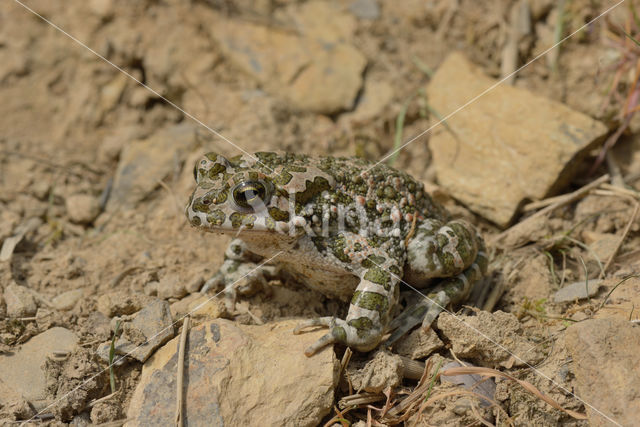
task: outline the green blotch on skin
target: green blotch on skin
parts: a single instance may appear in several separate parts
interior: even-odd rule
[[[235,228],[239,228],[242,224],[242,222],[244,215],[241,214],[237,212],[235,212],[230,215],[229,219],[231,220],[232,227]]]
[[[228,193],[227,189],[223,189],[225,190],[221,190],[216,196],[214,200],[215,205],[216,204],[220,204],[224,203],[227,199],[228,197]]]
[[[402,272],[401,270],[398,266],[394,265],[391,266],[387,269],[398,278],[399,278],[402,276]]]
[[[331,331],[332,336],[339,342],[345,344],[347,340],[347,336],[346,332],[344,328],[340,326],[335,326]]]
[[[220,210],[214,210],[214,211],[207,215],[207,221],[212,225],[218,226],[223,224],[226,218],[226,217],[225,213]]]
[[[265,217],[265,227],[269,230],[274,230],[276,226],[276,222],[273,218],[267,217]]]
[[[272,218],[276,221],[289,221],[290,215],[289,217],[289,212],[280,209],[275,207],[270,207],[269,209],[268,207],[268,212],[271,218]]]
[[[236,272],[239,268],[241,264],[240,262],[234,262],[226,269],[226,273],[231,274]]]
[[[217,158],[218,158],[218,154],[214,152],[210,152],[205,154],[205,157],[213,162],[216,162]]]
[[[363,278],[364,279],[383,286],[385,290],[390,290],[390,280],[391,278],[389,273],[381,268],[376,266],[369,269],[365,274]]]
[[[198,212],[208,213],[209,211],[209,207],[211,203],[211,199],[209,197],[205,196],[206,197],[199,198],[194,201],[192,205],[192,207],[193,211]],[[204,203],[203,201],[208,199],[209,203]]]
[[[201,225],[201,220],[199,216],[194,216],[190,221],[191,225],[193,226],[197,226]]]
[[[364,292],[356,291],[353,296],[351,302],[355,306],[374,311],[376,311],[380,314],[380,319],[384,319],[387,314],[389,306],[388,300],[386,296],[378,293],[366,291]]]
[[[305,190],[297,193],[295,193],[295,199],[296,205],[305,205],[316,196],[324,191],[329,190],[331,187],[327,179],[323,177],[316,176],[313,181],[306,180],[306,186]]]
[[[333,241],[331,245],[333,255],[340,260],[346,263],[350,263],[352,261],[346,253],[345,255],[346,242],[346,238],[342,235],[338,235]]]
[[[386,258],[382,256],[378,255],[369,255],[368,257],[361,262],[361,265],[366,268],[370,268],[381,265],[382,264],[386,261]]]
[[[293,177],[290,173],[283,169],[280,174],[273,179],[273,182],[277,185],[283,186],[289,183]]]
[[[217,177],[220,173],[224,173],[226,171],[226,167],[223,165],[219,163],[215,163],[208,172],[208,175],[209,179],[213,180],[217,178]]]
[[[311,239],[318,252],[322,253],[326,253],[325,252],[327,248],[326,244],[326,240],[324,237],[318,236],[316,237],[312,237]]]
[[[346,323],[356,329],[357,334],[360,338],[369,336],[370,332],[373,328],[373,322],[370,318],[366,317],[362,317],[350,320]]]

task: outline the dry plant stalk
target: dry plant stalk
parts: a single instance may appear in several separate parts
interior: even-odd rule
[[[187,314],[184,318],[178,353],[178,362],[176,399],[176,414],[175,423],[177,427],[183,427],[184,425],[183,407],[184,407],[183,401],[184,395],[183,387],[184,377],[184,364],[186,344],[190,323],[190,318]]]

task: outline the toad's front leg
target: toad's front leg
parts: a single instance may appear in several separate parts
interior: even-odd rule
[[[329,332],[305,350],[305,355],[310,356],[329,344],[338,342],[363,353],[371,350],[379,344],[389,322],[392,312],[398,301],[399,289],[399,279],[402,275],[402,269],[396,262],[380,256],[371,256],[363,262],[365,267],[360,274],[360,281],[350,303],[349,311],[345,320],[327,317],[313,319],[300,323],[293,332],[300,333],[302,329],[315,326],[324,326],[329,328]]]

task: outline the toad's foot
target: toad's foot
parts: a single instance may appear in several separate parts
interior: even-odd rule
[[[253,254],[246,249],[246,245],[239,239],[234,239],[230,244],[225,252],[225,260],[217,273],[211,278],[205,282],[200,292],[205,293],[210,290],[218,291],[224,287],[225,301],[225,306],[229,312],[235,312],[235,303],[238,295],[248,296],[254,294],[259,291],[268,290],[267,278],[275,277],[278,272],[275,266],[262,265],[258,263],[259,257]]]
[[[308,358],[326,346],[335,343],[341,343],[346,345],[359,351],[365,352],[375,348],[378,344],[382,334],[382,330],[375,328],[368,322],[361,320],[364,318],[348,321],[331,317],[321,317],[300,322],[294,330],[294,334],[301,334],[302,330],[311,327],[329,327],[329,332],[323,336],[303,351]]]
[[[384,346],[390,346],[411,329],[421,323],[423,328],[428,328],[442,311],[445,311],[448,305],[458,303],[466,298],[475,283],[481,280],[486,274],[488,261],[483,242],[479,241],[480,248],[473,264],[457,276],[444,280],[436,286],[434,290],[407,308],[389,323],[389,330],[393,332],[385,342]]]

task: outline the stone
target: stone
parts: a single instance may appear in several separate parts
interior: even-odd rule
[[[594,406],[585,405],[591,426],[611,426],[611,419],[622,425],[636,425],[640,411],[640,358],[640,327],[626,320],[610,318],[608,319],[590,319],[574,324],[567,329],[565,339],[566,345],[572,360],[571,369],[575,375],[577,383],[576,394]]]
[[[415,360],[425,358],[435,351],[444,347],[444,343],[440,339],[433,329],[430,328],[426,330],[422,328],[418,328],[402,338],[395,344],[394,351],[398,354]]]
[[[362,74],[366,65],[366,57],[350,44],[340,42],[328,43],[309,37],[295,35],[290,32],[246,22],[221,17],[209,30],[227,57],[241,69],[260,83],[267,92],[282,99],[295,109],[325,114],[332,114],[353,108],[356,97],[363,84]]]
[[[393,87],[388,83],[384,81],[368,80],[365,83],[363,92],[354,111],[340,116],[340,122],[359,124],[365,123],[378,117],[392,101],[394,96]]]
[[[127,315],[132,314],[140,310],[151,301],[155,299],[153,297],[140,293],[135,293],[120,291],[115,291],[99,296],[97,302],[97,307],[98,311],[108,317]]]
[[[556,303],[571,302],[589,297],[593,297],[597,293],[601,286],[603,281],[599,279],[594,279],[587,281],[578,281],[565,286],[553,294],[553,301]]]
[[[181,298],[188,294],[184,284],[178,275],[174,274],[169,274],[161,278],[157,286],[157,294],[158,298],[162,299],[177,298]]]
[[[160,130],[146,139],[132,142],[123,148],[115,175],[112,192],[107,205],[107,211],[111,211],[117,207],[131,208],[145,198],[159,186],[159,182],[173,172],[180,161],[184,159],[197,144],[198,127],[194,124],[188,123],[184,123]]]
[[[375,393],[380,393],[389,388],[395,388],[402,382],[404,365],[400,356],[379,349],[374,355],[372,359],[366,362],[365,366],[360,368],[354,365],[349,366],[347,369],[354,390]]]
[[[46,398],[45,388],[46,384],[45,374],[42,368],[48,356],[54,352],[70,352],[76,348],[77,339],[73,332],[65,328],[55,327],[33,337],[18,350],[13,353],[5,354],[0,354],[0,377],[6,386],[21,394],[26,400],[32,403]]]
[[[37,304],[36,299],[29,289],[13,282],[12,284],[8,285],[4,291],[4,300],[5,300],[7,316],[12,318],[27,317],[33,316],[36,312],[38,307]]]
[[[288,8],[289,20],[296,28],[301,35],[328,44],[332,44],[342,42],[351,42],[356,28],[356,21],[352,15],[348,13],[336,3],[329,2],[322,0],[312,0],[306,2],[295,4]]]
[[[330,346],[311,357],[304,356],[304,349],[327,331],[320,331],[293,336],[292,330],[298,321],[290,320],[258,326],[239,325],[226,320],[218,319],[195,326],[188,332],[187,353],[185,358],[184,411],[185,425],[282,425],[317,426],[331,410],[334,398],[334,389],[337,383],[338,362]],[[153,355],[143,366],[140,381],[133,394],[129,408],[126,426],[157,425],[173,424],[175,415],[177,354],[180,337],[176,337]]]
[[[100,203],[98,198],[85,194],[75,194],[66,198],[65,203],[66,209],[70,220],[75,223],[84,224],[89,224],[93,222],[100,213]]]
[[[538,200],[557,193],[570,181],[583,157],[602,140],[609,130],[605,125],[560,103],[549,100],[523,89],[507,85],[492,86],[497,83],[488,77],[461,54],[456,52],[449,55],[438,69],[427,87],[429,104],[443,117],[454,114],[446,120],[448,126],[440,125],[433,129],[429,141],[438,182],[456,198],[472,210],[502,227],[508,226],[525,200]],[[482,93],[472,104],[464,105]]]
[[[158,348],[171,339],[174,335],[173,319],[172,318],[169,304],[165,301],[155,299],[139,312],[134,315],[132,319],[123,319],[120,326],[122,333],[115,343],[115,353],[118,355],[125,355],[141,362],[146,361],[153,353]],[[98,351],[98,355],[104,360],[108,362],[109,358],[109,349],[112,342],[107,342],[100,345]]]
[[[51,302],[54,308],[61,311],[66,311],[70,310],[74,308],[78,300],[82,297],[84,293],[84,289],[75,289],[63,293],[53,298]]]
[[[533,365],[544,358],[542,351],[536,343],[529,339],[517,318],[512,314],[499,311],[492,313],[480,311],[475,316],[453,315],[446,313],[441,313],[437,320],[437,327],[443,338],[450,342],[453,352],[460,358],[478,360],[484,366],[488,365],[499,366],[509,369],[515,366],[522,366],[526,363]]]

